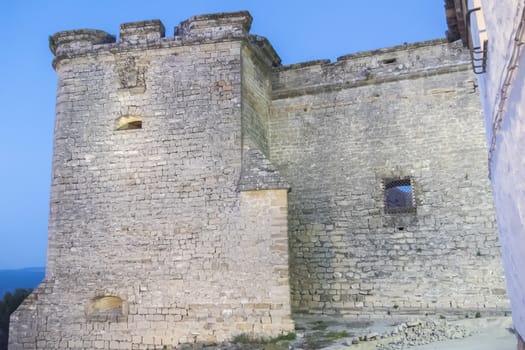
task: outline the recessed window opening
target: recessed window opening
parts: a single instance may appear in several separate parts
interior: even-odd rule
[[[123,116],[119,118],[118,118],[116,122],[116,127],[114,128],[118,131],[122,130],[141,129],[142,127],[142,118],[138,116]]]
[[[384,64],[391,64],[396,62],[397,60],[397,58],[387,58],[389,59],[385,59],[381,61]]]
[[[89,303],[87,307],[87,313],[88,317],[95,318],[118,317],[123,315],[123,301],[120,297],[116,296],[100,296],[92,299]]]
[[[410,178],[404,178],[402,179],[385,179],[384,182],[385,208],[385,213],[402,213],[413,212],[415,209],[414,202],[413,189]]]

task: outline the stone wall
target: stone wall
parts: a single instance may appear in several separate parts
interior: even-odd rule
[[[487,177],[486,150],[481,111],[474,84],[475,78],[469,70],[468,52],[459,45],[433,41],[346,56],[333,63],[320,61],[282,67],[276,70],[274,77],[274,98],[270,124],[271,160],[289,182],[292,190],[289,196],[289,230],[291,253],[292,300],[295,310],[308,312],[383,315],[408,312],[449,312],[460,309],[477,309],[491,311],[507,307],[491,193]],[[415,207],[405,213],[387,214],[385,208],[385,179],[410,179]]]
[[[53,37],[58,81],[47,274],[44,282],[12,317],[10,349],[139,349],[170,348],[184,342],[219,342],[241,333],[274,336],[292,330],[288,276],[286,189],[266,188],[260,195],[257,187],[243,193],[238,189],[241,172],[253,173],[242,167],[241,128],[242,54],[251,20],[247,12],[220,16],[200,16],[183,23],[177,37],[163,38],[164,28],[158,21],[123,24],[119,43],[111,43],[113,37],[97,31],[75,31],[58,33]]]

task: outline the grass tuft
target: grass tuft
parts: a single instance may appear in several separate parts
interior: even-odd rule
[[[324,321],[320,320],[315,322],[315,327],[314,325],[313,330],[321,331],[326,330],[328,326]]]
[[[232,340],[233,343],[242,344],[274,344],[283,341],[292,341],[296,339],[296,332],[291,332],[289,333],[280,335],[272,338],[258,337],[250,334],[244,333],[235,336]]]
[[[333,331],[335,332],[330,332],[328,333],[324,336],[325,338],[333,340],[343,338],[351,337],[352,335],[349,333],[345,331]]]

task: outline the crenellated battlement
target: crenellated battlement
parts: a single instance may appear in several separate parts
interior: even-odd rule
[[[55,33],[50,39],[50,49],[55,55],[54,66],[62,58],[104,51],[119,51],[126,50],[170,47],[218,41],[244,39],[260,52],[269,66],[279,67],[274,76],[274,97],[280,97],[301,93],[295,89],[303,90],[308,89],[308,82],[312,82],[318,87],[323,86],[330,89],[355,84],[371,83],[378,79],[397,78],[405,74],[415,74],[438,68],[465,66],[469,59],[468,52],[459,44],[448,44],[445,39],[440,39],[350,54],[339,57],[334,63],[329,60],[318,60],[282,66],[279,56],[266,38],[249,33],[253,19],[248,11],[212,14],[194,16],[181,22],[175,27],[171,36],[166,36],[165,25],[159,20],[151,20],[125,23],[121,24],[118,43],[115,36],[104,31],[91,29],[72,30]]]
[[[125,23],[121,24],[119,39],[117,43],[115,36],[102,30],[90,29],[73,30],[57,32],[50,39],[50,49],[56,57],[54,61],[53,66],[62,58],[104,51],[154,48],[176,46],[214,41],[246,39],[256,45],[261,39],[254,40],[249,34],[253,18],[246,10],[238,12],[213,14],[194,16],[182,22],[174,28],[173,36],[165,37],[165,27],[160,20],[151,20]],[[274,57],[271,61],[281,62],[272,47],[271,50],[265,50]],[[271,46],[266,39],[267,46]]]

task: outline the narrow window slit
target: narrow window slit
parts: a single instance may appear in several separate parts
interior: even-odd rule
[[[115,130],[119,131],[123,130],[140,129],[142,128],[142,117],[138,116],[134,116],[126,115],[128,116],[123,116],[118,118],[116,121],[116,125]]]

